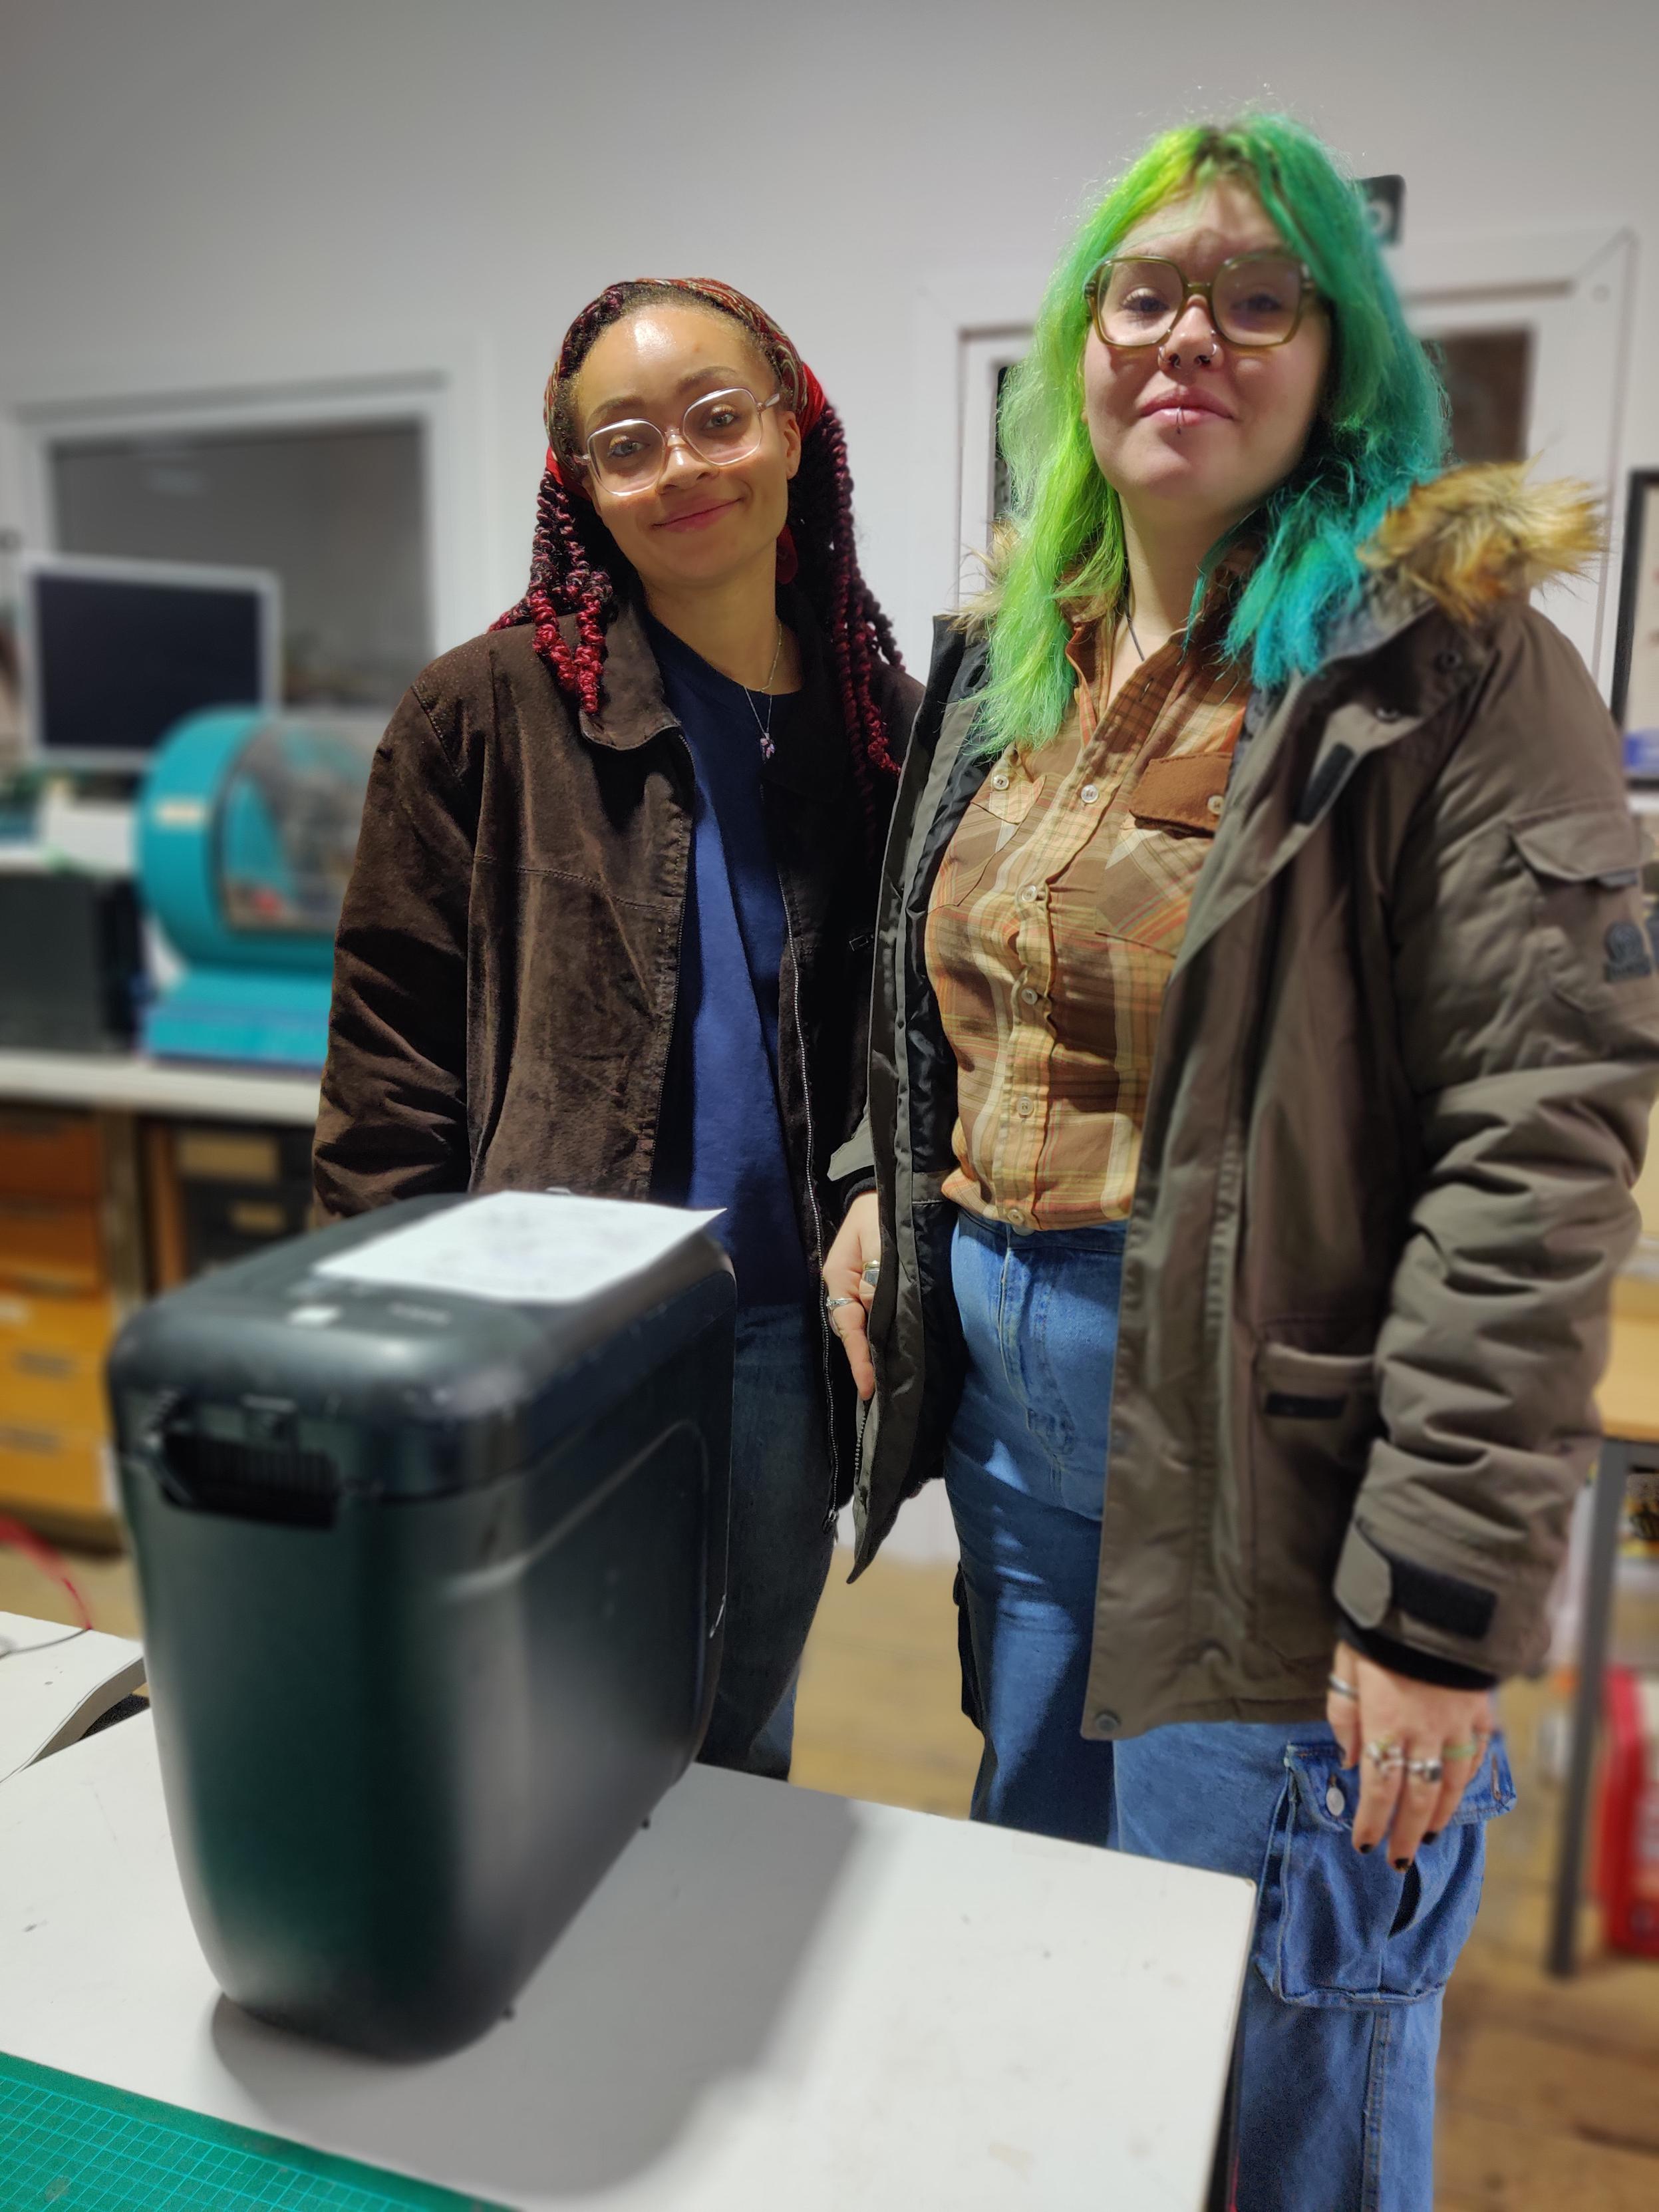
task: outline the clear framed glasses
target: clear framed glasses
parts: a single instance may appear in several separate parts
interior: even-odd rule
[[[1213,328],[1224,340],[1239,348],[1268,348],[1284,344],[1296,333],[1309,301],[1317,296],[1310,269],[1296,257],[1279,251],[1262,250],[1239,254],[1223,263],[1207,284],[1192,281],[1172,262],[1158,257],[1131,255],[1109,258],[1095,267],[1084,288],[1095,329],[1103,343],[1122,349],[1152,347],[1168,338],[1194,295],[1204,301]]]
[[[781,391],[762,401],[743,386],[704,394],[687,408],[678,426],[665,432],[647,420],[629,420],[601,425],[585,442],[585,459],[595,480],[611,495],[626,496],[653,489],[663,474],[671,442],[677,440],[711,466],[728,466],[750,458],[761,447],[764,414],[781,402]]]

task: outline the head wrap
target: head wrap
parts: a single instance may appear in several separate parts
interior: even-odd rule
[[[730,286],[711,278],[642,278],[630,283],[660,287],[702,301],[738,320],[753,337],[778,379],[784,410],[794,416],[804,440],[822,419],[827,403],[822,386],[786,333],[754,301]],[[573,372],[572,337],[587,322],[587,309],[571,326],[544,390],[544,417],[548,440],[546,469],[562,486],[566,483],[556,447],[556,404],[562,387]],[[793,550],[787,527],[780,544]]]

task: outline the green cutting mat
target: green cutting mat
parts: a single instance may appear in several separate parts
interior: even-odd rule
[[[501,2208],[0,2053],[0,2207],[6,2212],[504,2212]]]

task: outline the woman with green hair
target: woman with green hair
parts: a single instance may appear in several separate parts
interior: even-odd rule
[[[1244,1875],[1261,1885],[1256,1938],[1243,2003],[1237,2095],[1240,2212],[1428,2206],[1439,1997],[1479,1903],[1485,1821],[1513,1798],[1491,1693],[1545,1657],[1547,1598],[1590,1455],[1610,1279],[1637,1229],[1631,1193],[1659,1073],[1659,1006],[1614,732],[1580,661],[1527,594],[1595,553],[1595,520],[1571,488],[1528,489],[1515,469],[1446,470],[1443,398],[1371,240],[1358,192],[1314,136],[1278,118],[1159,137],[1088,218],[1059,268],[1004,412],[1016,517],[988,604],[940,638],[886,848],[866,1127],[834,1163],[848,1212],[823,1274],[830,1316],[867,1401],[855,1497],[861,1571],[921,1481],[944,1474],[961,1544],[965,1694],[986,1738],[975,1816]]]

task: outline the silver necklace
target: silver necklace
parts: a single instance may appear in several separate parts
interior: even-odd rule
[[[775,700],[771,687],[776,674],[784,636],[784,626],[780,617],[773,660],[763,689],[767,699],[767,711],[763,722],[755,705],[753,696],[747,686],[742,687],[760,736],[760,747],[763,758],[769,761],[774,757],[775,750],[771,736],[771,727]]]
[[[1130,637],[1135,647],[1139,659],[1144,665],[1146,659],[1145,652],[1140,647],[1133,627],[1132,617],[1126,606],[1123,619]]]

